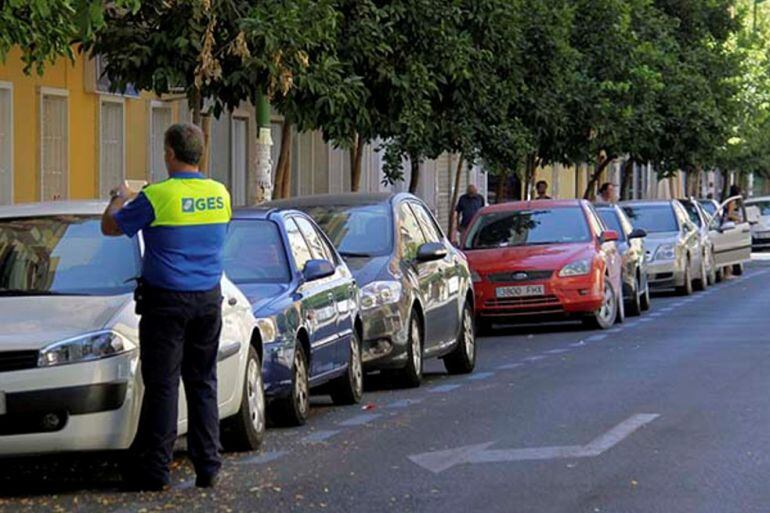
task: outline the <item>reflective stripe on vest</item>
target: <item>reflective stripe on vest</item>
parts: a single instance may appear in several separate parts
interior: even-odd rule
[[[155,219],[150,226],[186,226],[228,223],[231,217],[231,202],[229,194],[224,185],[211,179],[193,178],[173,178],[145,187],[143,192],[154,209]]]

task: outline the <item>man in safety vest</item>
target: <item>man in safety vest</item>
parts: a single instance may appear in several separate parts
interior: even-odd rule
[[[200,128],[190,124],[176,124],[165,132],[165,161],[169,176],[167,180],[147,186],[139,193],[131,191],[125,183],[115,192],[102,218],[102,232],[109,236],[135,236],[141,229],[145,246],[142,273],[135,295],[137,313],[141,315],[139,328],[141,369],[144,386],[144,395],[136,438],[130,451],[131,463],[127,478],[132,488],[142,490],[162,490],[170,484],[169,469],[174,443],[177,437],[178,393],[180,374],[185,387],[188,415],[188,450],[197,475],[196,486],[207,487],[214,486],[221,466],[219,438],[216,363],[222,319],[220,282],[223,272],[222,254],[227,227],[231,217],[230,197],[225,186],[202,175],[197,167],[205,147]]]

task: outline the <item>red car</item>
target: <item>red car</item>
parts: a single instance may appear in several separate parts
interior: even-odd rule
[[[589,326],[606,329],[623,319],[621,270],[622,260],[615,243],[619,234],[607,228],[590,203],[583,200],[543,200],[505,203],[486,207],[477,213],[462,238],[461,246],[467,257],[472,273],[476,298],[477,329],[488,332],[493,323],[540,320],[582,319]]]

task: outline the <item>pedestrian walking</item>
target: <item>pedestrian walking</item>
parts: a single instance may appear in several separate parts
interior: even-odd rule
[[[462,238],[462,235],[468,227],[473,217],[485,204],[485,200],[478,192],[477,187],[473,184],[468,184],[466,193],[460,196],[453,215],[453,221],[455,226],[457,226],[458,235]]]
[[[545,180],[541,180],[536,183],[536,191],[537,195],[535,199],[538,200],[548,200],[553,199],[547,195],[548,184]]]
[[[135,294],[137,314],[141,315],[139,328],[141,371],[144,387],[144,394],[137,433],[129,454],[125,478],[133,490],[162,490],[170,484],[169,466],[177,433],[179,379],[181,374],[187,401],[189,454],[195,469],[197,487],[214,486],[221,466],[216,367],[219,337],[222,323],[220,282],[223,271],[222,254],[227,227],[231,216],[231,201],[225,186],[202,175],[198,167],[204,148],[203,133],[193,124],[175,124],[166,131],[164,139],[164,156],[169,179],[147,186],[141,192],[131,191],[125,183],[115,191],[102,219],[102,232],[109,236],[125,235],[132,237],[142,230],[145,248],[142,272]]]

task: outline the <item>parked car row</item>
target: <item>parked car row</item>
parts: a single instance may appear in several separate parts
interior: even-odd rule
[[[485,207],[477,213],[456,248],[450,243],[426,204],[410,194],[348,194],[313,196],[274,202],[234,212],[224,252],[223,323],[218,355],[219,399],[223,446],[236,451],[258,448],[269,420],[286,425],[301,425],[309,418],[311,394],[328,394],[337,405],[361,402],[366,373],[377,371],[404,388],[420,386],[425,358],[440,358],[449,374],[471,373],[477,361],[476,332],[490,332],[496,324],[573,319],[602,330],[651,308],[650,289],[675,288],[684,295],[717,281],[728,265],[738,273],[750,250],[749,213],[738,197],[717,207],[713,216],[694,200],[593,205],[583,200],[516,202]],[[126,449],[134,439],[143,395],[139,357],[138,323],[132,291],[141,271],[142,237],[106,238],[100,234],[101,202],[59,202],[0,208],[0,410],[0,456],[67,451]],[[186,433],[186,403],[180,389],[178,434]]]

